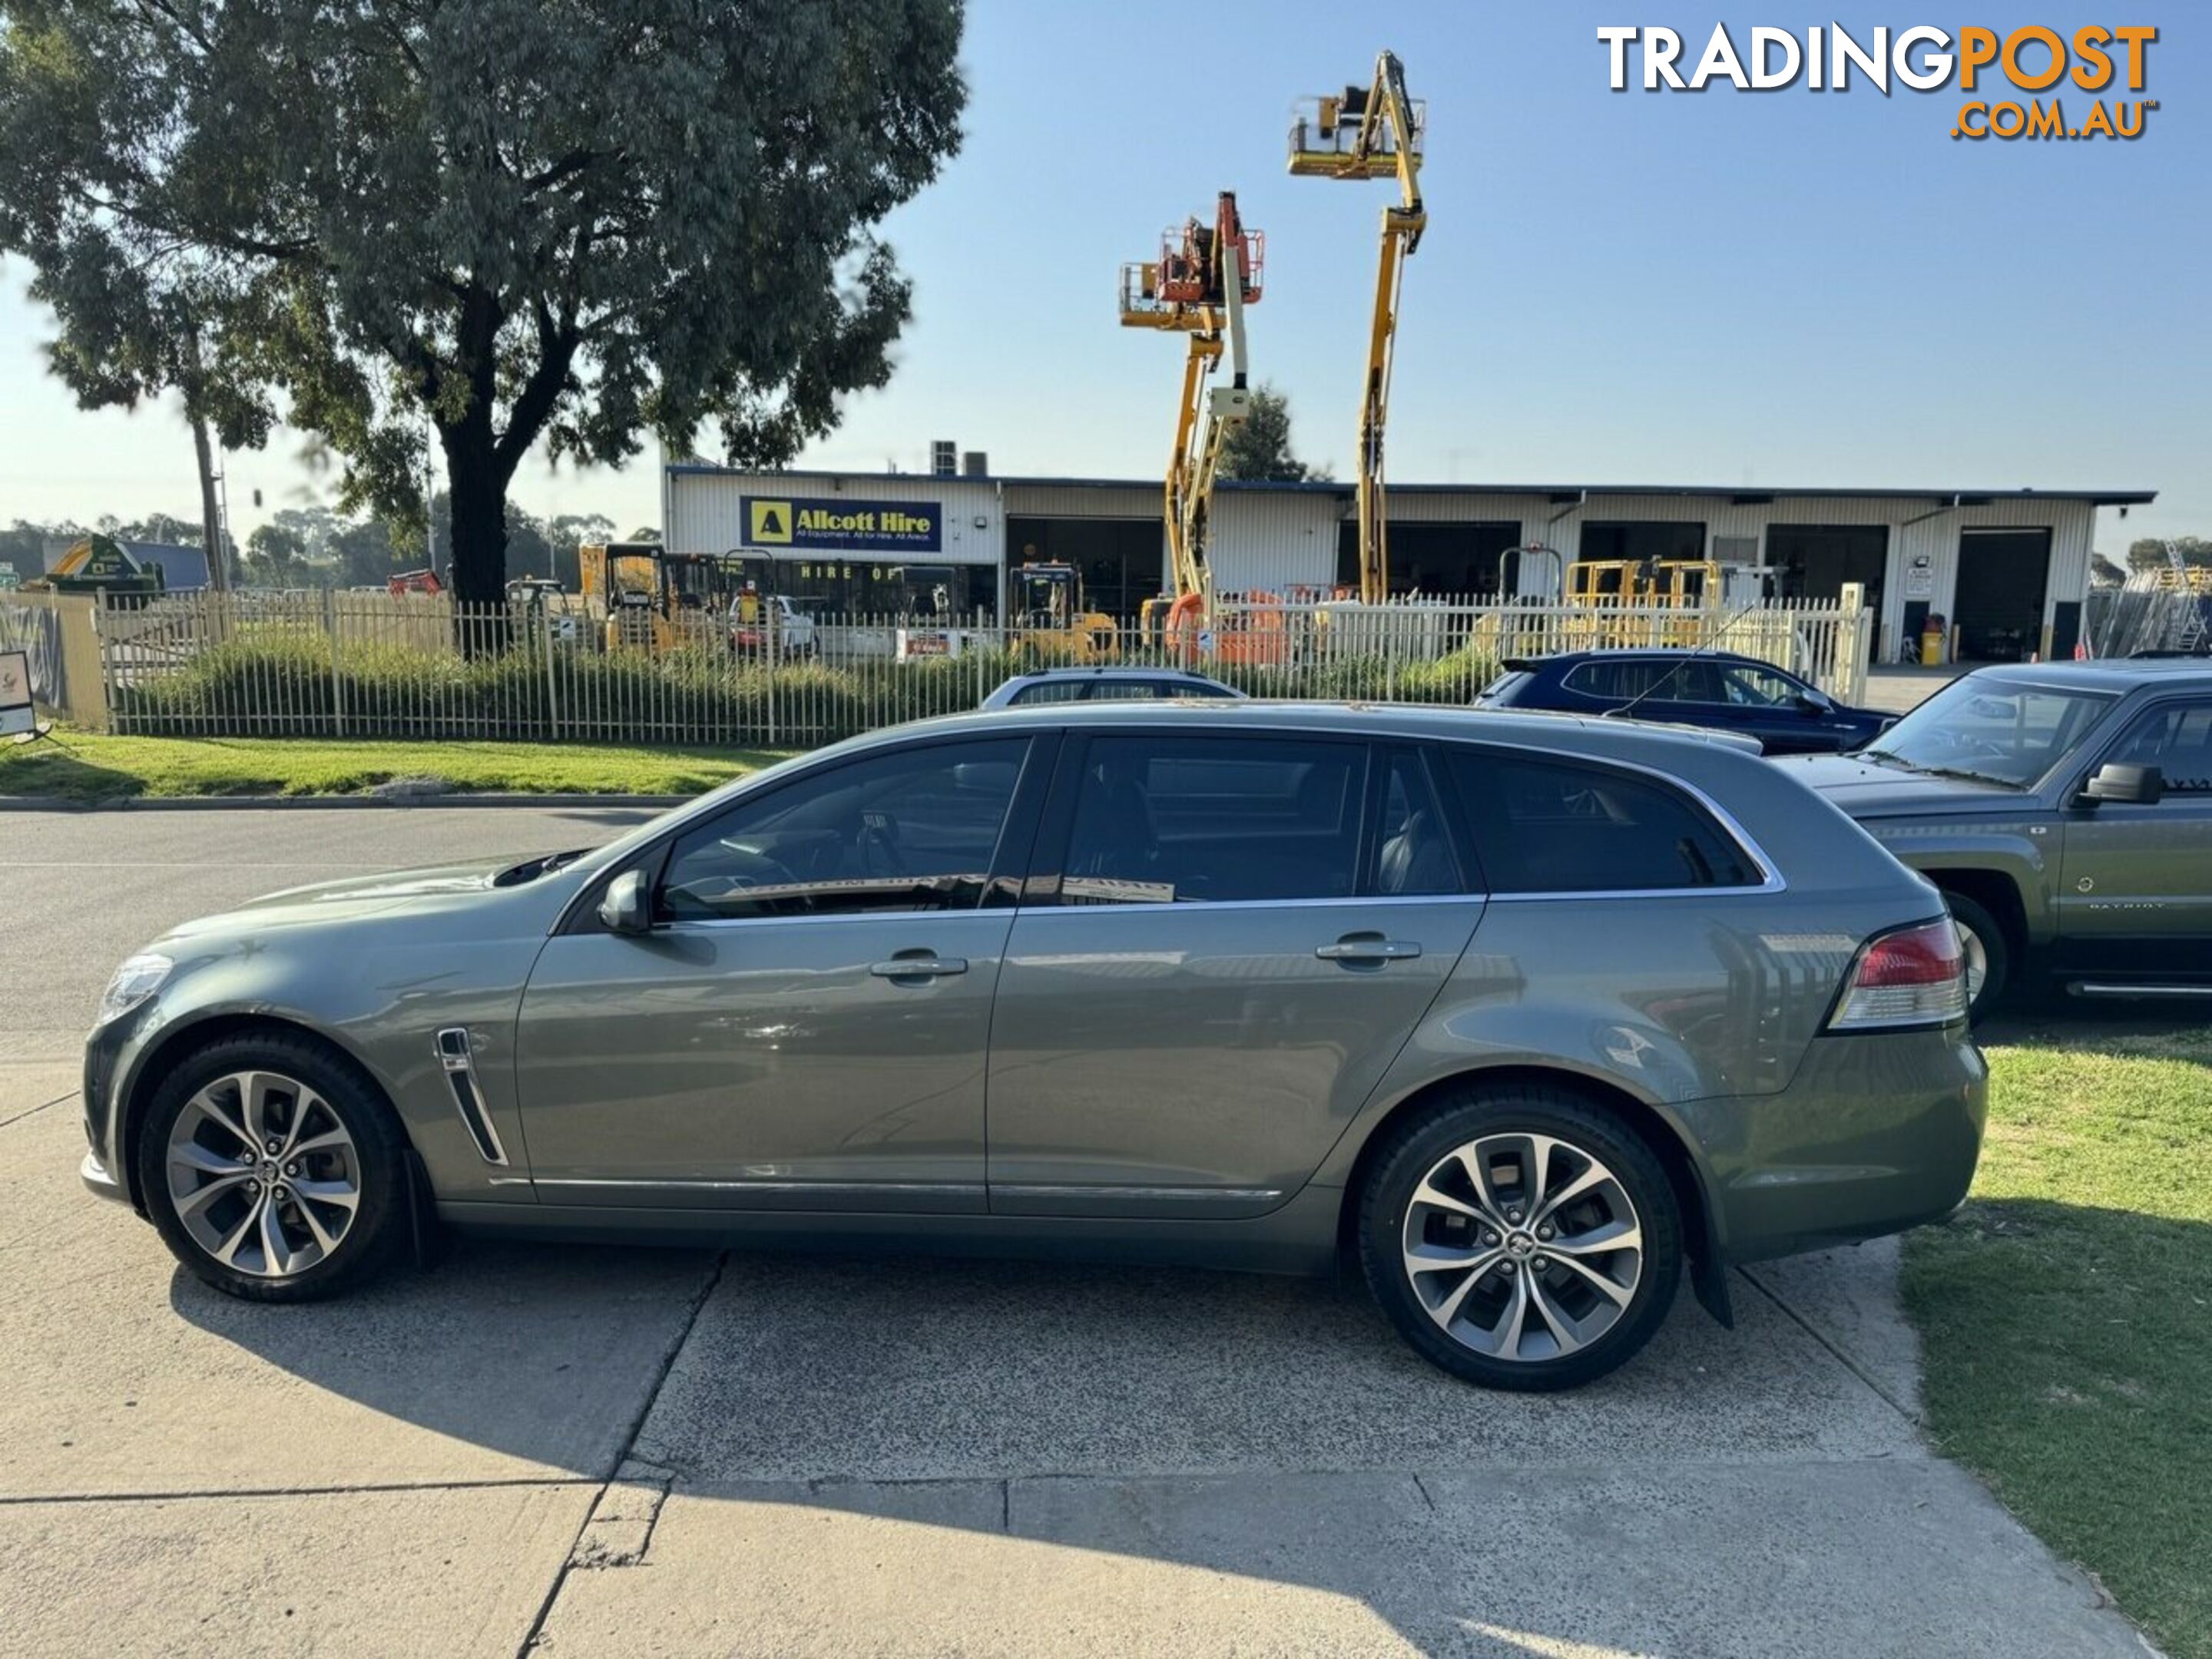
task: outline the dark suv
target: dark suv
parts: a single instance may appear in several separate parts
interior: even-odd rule
[[[1894,717],[1881,711],[1844,706],[1800,678],[1763,660],[1735,653],[1679,648],[1626,648],[1571,652],[1503,662],[1501,674],[1475,701],[1475,707],[1597,714],[1630,714],[1656,721],[1706,726],[1753,738],[1771,755],[1837,752],[1854,749],[1876,736]]]
[[[1778,763],[1850,813],[1901,860],[1928,876],[1945,894],[1962,932],[1977,1014],[2013,987],[2041,983],[2081,996],[2184,998],[2212,1010],[2212,663],[2198,659],[2010,665],[1978,670],[1941,690],[1856,757],[1807,757]]]

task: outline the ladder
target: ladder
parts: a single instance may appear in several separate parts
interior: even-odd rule
[[[2176,644],[2182,651],[2194,653],[2202,647],[2207,635],[2206,601],[2177,542],[2167,541],[2165,549],[2174,586],[2182,598],[2181,625]]]

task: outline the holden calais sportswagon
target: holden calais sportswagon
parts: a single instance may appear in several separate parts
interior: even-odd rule
[[[192,1273],[238,1297],[289,1302],[327,1294],[404,1261],[435,1227],[557,1237],[1021,1252],[1322,1272],[1349,1253],[1412,1346],[1449,1372],[1497,1387],[1555,1389],[1601,1375],[1636,1352],[1666,1315],[1685,1268],[1709,1310],[1728,1318],[1726,1265],[1893,1231],[1948,1212],[1967,1190],[1982,1134],[1986,1071],[1967,1034],[1960,950],[1940,896],[1834,808],[1731,738],[1547,715],[1229,702],[1009,709],[881,731],[761,773],[591,851],[297,888],[173,931],[118,970],[87,1048],[87,1183],[140,1212]]]

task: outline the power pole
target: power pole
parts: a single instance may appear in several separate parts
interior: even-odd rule
[[[227,556],[227,528],[219,491],[220,477],[215,465],[215,448],[206,421],[188,411],[187,419],[193,434],[201,498],[204,541],[211,587],[217,592],[227,591],[229,586]]]

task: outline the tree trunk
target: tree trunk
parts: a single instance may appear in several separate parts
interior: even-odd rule
[[[447,582],[457,605],[476,614],[457,634],[465,653],[472,656],[504,647],[504,631],[483,624],[483,608],[501,606],[505,602],[505,480],[496,458],[489,414],[473,410],[460,423],[439,428],[447,464],[450,507],[450,556]]]

